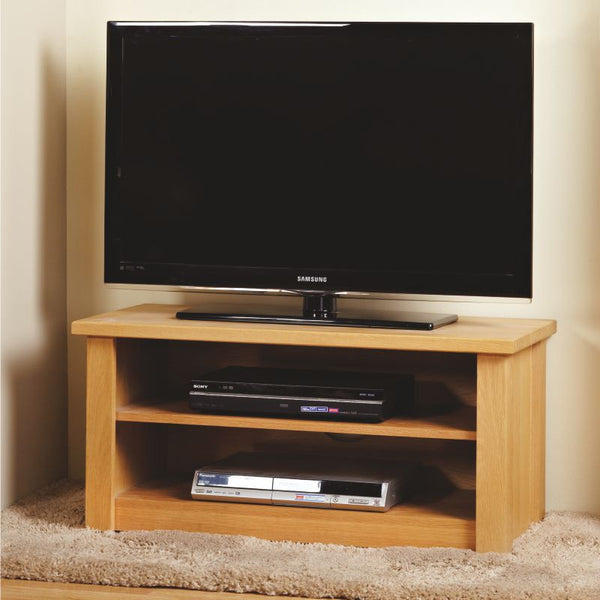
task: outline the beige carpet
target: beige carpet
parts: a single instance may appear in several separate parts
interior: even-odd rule
[[[2,515],[2,576],[8,578],[132,586],[176,587],[217,591],[255,592],[264,594],[371,600],[396,599],[544,599],[600,599],[600,518],[574,513],[550,513],[542,523],[534,525],[516,541],[511,554],[479,554],[469,551],[442,548],[422,549],[403,547],[368,549],[328,545],[262,541],[254,538],[168,531],[113,533],[86,529],[83,525],[83,489],[68,482],[61,482],[5,510]]]

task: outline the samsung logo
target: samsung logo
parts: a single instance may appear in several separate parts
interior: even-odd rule
[[[298,282],[319,283],[326,283],[327,281],[327,277],[325,276],[304,276],[300,275],[296,277]]]

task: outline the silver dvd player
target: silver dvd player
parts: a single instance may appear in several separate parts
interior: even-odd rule
[[[224,501],[341,509],[376,511],[384,512],[405,498],[417,465],[411,461],[388,461],[384,460],[324,458],[312,456],[284,455],[277,456],[258,453],[239,453],[217,462],[205,466],[195,471],[191,492],[192,498],[199,500]]]

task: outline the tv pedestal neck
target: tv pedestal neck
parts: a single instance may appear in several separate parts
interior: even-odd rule
[[[454,314],[447,314],[412,312],[399,312],[396,319],[383,320],[379,319],[348,317],[338,314],[337,305],[337,298],[334,294],[318,292],[302,292],[303,306],[301,315],[275,315],[219,313],[206,313],[195,307],[177,311],[176,318],[185,320],[251,322],[279,324],[298,324],[336,326],[382,328],[417,330],[431,330],[457,321],[458,317]]]

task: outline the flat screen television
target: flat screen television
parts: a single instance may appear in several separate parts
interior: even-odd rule
[[[532,23],[343,23],[109,22],[107,62],[105,282],[245,290],[291,290],[306,294],[305,316],[331,321],[335,315],[334,297],[341,292],[353,293],[530,298],[532,294]]]

